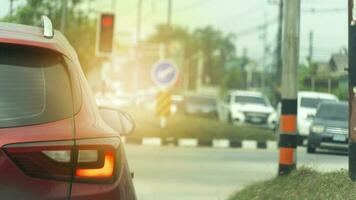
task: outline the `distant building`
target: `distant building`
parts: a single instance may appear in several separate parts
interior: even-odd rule
[[[305,86],[309,87],[313,91],[320,91],[331,92],[336,89],[347,86],[348,79],[348,75],[346,70],[345,70],[348,66],[348,55],[345,53],[336,53],[331,55],[329,62],[325,63],[322,62],[314,63],[316,68],[314,72],[316,74],[311,74],[303,80]]]
[[[332,76],[342,78],[348,75],[346,70],[348,67],[348,55],[346,54],[342,54],[338,53],[340,54],[332,54],[332,55],[329,62],[330,67],[332,72]]]

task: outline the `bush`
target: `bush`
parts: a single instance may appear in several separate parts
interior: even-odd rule
[[[310,169],[302,167],[289,175],[279,177],[266,181],[257,183],[247,187],[231,197],[230,200],[274,200],[279,199],[298,200],[302,199],[315,200],[325,199],[326,200],[341,200],[356,199],[356,183],[352,182],[348,176],[348,172],[346,170],[342,170],[326,173],[320,173]]]

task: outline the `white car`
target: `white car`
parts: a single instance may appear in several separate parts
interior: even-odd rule
[[[312,120],[316,113],[317,108],[320,102],[327,101],[338,101],[338,99],[335,95],[327,93],[316,92],[312,92],[300,91],[298,94],[297,122],[298,124],[298,132],[301,137],[301,139],[304,139],[308,137],[310,130],[310,126],[312,122]]]
[[[227,121],[237,125],[247,123],[257,125],[261,125],[266,126],[272,129],[276,128],[278,118],[277,114],[275,110],[268,99],[265,95],[259,92],[245,91],[237,90],[230,92],[219,104],[218,112],[220,121]]]

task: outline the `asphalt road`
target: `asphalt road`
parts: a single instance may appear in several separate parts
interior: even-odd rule
[[[278,154],[277,150],[253,150],[231,149],[197,148],[157,147],[151,147],[127,145],[126,149],[131,169],[135,174],[134,182],[139,200],[221,200],[225,199],[234,192],[254,182],[271,178],[276,175]],[[330,171],[343,168],[347,169],[347,155],[313,154],[306,154],[304,149],[298,149],[298,166],[308,166],[320,171]]]

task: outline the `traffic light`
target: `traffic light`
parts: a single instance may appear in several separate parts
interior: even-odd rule
[[[97,45],[97,53],[102,54],[110,54],[113,52],[114,26],[115,22],[115,18],[114,14],[101,14],[98,28]]]

